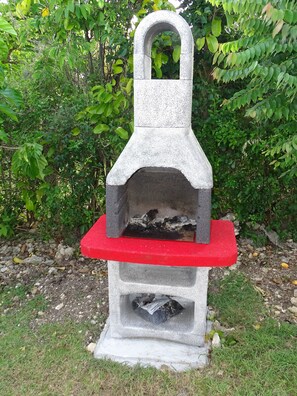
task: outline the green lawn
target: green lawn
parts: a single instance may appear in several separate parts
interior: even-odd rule
[[[256,395],[295,396],[297,392],[297,327],[286,323],[279,324],[268,318],[259,295],[242,275],[233,273],[218,286],[219,292],[210,296],[209,300],[219,313],[218,320],[225,325],[235,327],[231,336],[223,337],[224,347],[213,352],[210,367],[202,370],[194,370],[184,373],[137,368],[132,369],[115,363],[95,360],[85,349],[84,336],[89,324],[76,324],[70,323],[45,325],[34,331],[29,328],[29,321],[36,316],[38,311],[47,309],[45,302],[40,295],[30,302],[26,302],[24,289],[5,289],[1,294],[1,310],[11,306],[13,297],[17,294],[25,303],[17,310],[12,309],[1,317],[0,328],[1,337],[0,346],[0,394],[5,396],[14,395],[47,395],[52,396],[75,395],[163,395],[191,396],[196,395]]]

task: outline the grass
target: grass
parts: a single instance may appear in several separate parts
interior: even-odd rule
[[[236,327],[232,335],[234,342],[232,346],[226,342],[224,347],[213,352],[210,367],[202,370],[194,370],[184,373],[177,373],[137,367],[133,369],[111,362],[95,360],[84,348],[84,337],[89,325],[69,323],[45,325],[34,331],[29,327],[30,320],[36,316],[38,311],[46,309],[45,301],[39,296],[29,302],[26,301],[26,289],[7,289],[2,292],[0,299],[2,308],[11,307],[15,295],[24,302],[19,309],[12,308],[6,314],[1,316],[0,329],[1,334],[0,349],[0,394],[7,396],[13,395],[84,396],[92,395],[113,396],[127,395],[140,396],[144,395],[177,396],[207,395],[278,396],[296,395],[297,383],[296,369],[297,363],[297,327],[286,323],[279,324],[267,317],[260,296],[243,276],[237,273],[233,273],[218,286],[218,293],[210,296],[209,300],[219,313],[219,318],[224,324]]]

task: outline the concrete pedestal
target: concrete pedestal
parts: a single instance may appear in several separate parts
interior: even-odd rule
[[[191,369],[201,368],[207,365],[209,360],[209,343],[199,347],[188,345],[176,342],[158,339],[144,338],[113,338],[110,333],[110,325],[108,320],[94,351],[94,357],[100,359],[106,359],[125,364],[130,366],[139,365],[143,367],[151,366],[159,369],[166,366],[170,369],[177,371],[185,371]]]
[[[207,289],[209,268],[181,267],[175,267],[125,263],[127,262],[108,261],[109,279],[109,306],[110,316],[98,342],[94,354],[96,358],[104,358],[130,365],[152,366],[158,368],[165,364],[174,370],[182,371],[194,368],[204,367],[208,362],[209,347],[205,342],[205,336],[208,330],[206,318],[207,314]],[[170,296],[177,299],[184,308],[182,312],[163,323],[155,324],[147,321],[136,314],[132,307],[132,301],[138,294],[158,294]]]

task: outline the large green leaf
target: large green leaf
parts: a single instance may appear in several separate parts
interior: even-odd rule
[[[182,46],[178,45],[174,47],[173,54],[173,59],[176,64],[179,61],[181,52],[181,47]]]
[[[123,72],[123,68],[120,66],[114,65],[112,66],[113,72],[115,75],[118,74],[122,73]]]
[[[102,134],[100,133],[105,132],[109,131],[109,126],[105,124],[99,124],[94,128],[93,132],[96,134]]]
[[[4,130],[0,129],[0,141],[2,141],[6,143],[8,143],[8,136],[6,132]]]
[[[201,37],[203,38],[198,38],[196,41],[196,43],[198,50],[201,50],[205,44],[205,37]]]
[[[120,127],[118,127],[115,132],[117,132],[115,133],[123,139],[126,140],[129,138],[129,134],[128,133],[124,128]]]
[[[133,80],[134,79],[130,78],[126,86],[126,90],[127,94],[130,94],[132,89]]]
[[[214,36],[218,37],[221,33],[221,19],[216,17],[212,20],[212,22],[211,29]]]
[[[0,103],[0,113],[2,113],[6,115],[10,118],[15,121],[17,121],[17,117],[16,114],[13,109],[6,104],[2,103]]]
[[[19,107],[22,103],[22,99],[21,95],[17,90],[10,88],[6,88],[2,90],[0,90],[0,96],[4,97],[9,104],[15,106]]]
[[[6,21],[1,15],[0,18],[0,30],[15,36],[17,35],[16,31],[14,29],[11,24]]]
[[[157,53],[154,59],[154,64],[157,69],[161,69],[162,65],[162,53]]]
[[[208,35],[207,37],[206,35],[206,43],[207,41],[208,49],[211,51],[209,52],[215,53],[217,51],[218,47],[218,41],[216,37],[212,35]]]
[[[21,18],[26,15],[30,10],[31,4],[31,0],[24,0],[20,2],[16,5],[16,11],[17,15]]]

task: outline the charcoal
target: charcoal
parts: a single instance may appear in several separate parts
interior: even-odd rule
[[[149,210],[146,214],[146,218],[147,216],[148,221],[150,221],[154,220],[159,212],[158,209],[153,209]]]
[[[132,307],[135,313],[147,321],[157,325],[165,322],[172,317],[177,315],[184,309],[181,304],[172,297],[163,295],[159,296],[155,296],[154,294],[144,294],[137,297],[132,301]]]
[[[123,236],[137,237],[152,238],[166,240],[193,240],[194,234],[196,230],[196,221],[185,215],[161,218],[157,216],[159,212],[158,209],[150,209],[148,212],[141,216],[138,215],[131,218],[124,232]]]

